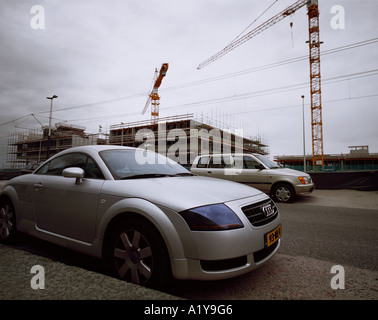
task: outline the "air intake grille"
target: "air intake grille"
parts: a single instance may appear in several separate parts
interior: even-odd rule
[[[268,199],[263,201],[243,207],[242,210],[245,215],[253,226],[262,226],[276,219],[278,214],[278,210],[272,199]]]

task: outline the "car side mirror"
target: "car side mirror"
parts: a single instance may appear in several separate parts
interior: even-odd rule
[[[75,184],[81,184],[82,180],[83,179],[85,174],[83,169],[78,167],[72,167],[64,169],[62,173],[63,177],[70,178],[76,178]]]

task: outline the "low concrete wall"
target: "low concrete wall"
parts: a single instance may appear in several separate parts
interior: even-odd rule
[[[316,189],[323,190],[352,189],[352,190],[369,191],[378,190],[378,171],[355,171],[353,172],[325,172],[309,173],[315,183]],[[20,175],[20,172],[16,172],[0,172],[0,180],[9,180],[14,177]]]

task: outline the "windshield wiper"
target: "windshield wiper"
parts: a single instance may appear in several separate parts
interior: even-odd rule
[[[178,173],[173,176],[196,176],[196,174],[188,172],[184,172],[182,173]]]
[[[165,174],[160,174],[154,173],[156,174],[140,174],[134,175],[123,177],[122,176],[121,180],[132,179],[136,179],[151,178],[168,177],[172,177],[175,175]]]

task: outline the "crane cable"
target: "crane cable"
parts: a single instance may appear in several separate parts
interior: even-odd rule
[[[282,61],[262,66],[222,75],[201,80],[182,84],[166,88],[161,90],[163,92],[181,89],[192,86],[202,85],[211,82],[218,81],[226,79],[230,77],[240,76],[262,70],[268,69],[293,63],[301,61],[308,59],[308,55]],[[69,107],[65,107],[55,110],[56,112],[89,107],[93,107],[97,106],[141,97],[145,97],[146,91],[141,93],[135,94],[124,97],[120,97],[106,100],[79,105]],[[374,38],[372,39],[366,40],[338,47],[324,51],[320,54],[323,56],[364,46],[373,44],[378,42],[378,38]],[[6,125],[25,118],[30,116],[31,114],[12,120],[1,123],[0,122],[0,126]],[[34,112],[33,114],[40,116],[41,114],[48,113],[48,111],[41,111],[39,112]],[[369,70],[372,71],[377,71],[375,70]]]
[[[240,38],[242,34],[246,32],[247,28],[248,29],[259,19],[275,4],[279,1],[277,0],[276,0],[266,9],[251,23],[240,33],[225,47],[227,47],[229,46],[239,38]]]

